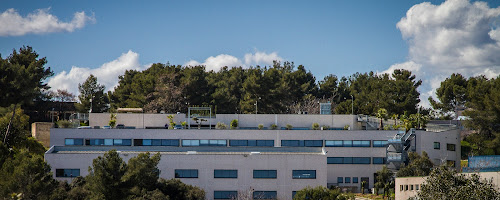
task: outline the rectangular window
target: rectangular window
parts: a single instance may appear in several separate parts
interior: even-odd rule
[[[343,162],[343,164],[353,164],[353,158],[351,157],[344,157]]]
[[[292,174],[292,178],[295,179],[316,179],[316,170],[293,170]]]
[[[413,190],[414,189],[412,184],[411,186],[410,184],[410,190]]]
[[[440,142],[434,142],[434,149],[440,149]]]
[[[322,147],[323,145],[323,141],[321,140],[305,140],[304,142],[304,146],[309,147]]]
[[[400,186],[400,191],[403,191],[403,187],[405,186],[401,185]]]
[[[273,147],[274,145],[274,140],[230,140],[229,142],[229,146],[262,146]]]
[[[104,139],[86,139],[86,145],[93,146],[105,145],[104,144]]]
[[[237,199],[238,195],[238,192],[236,191],[214,191],[214,199]]]
[[[350,183],[351,182],[351,178],[349,177],[345,177],[345,183]]]
[[[277,199],[277,192],[275,191],[254,191],[253,194],[253,199]]]
[[[218,146],[226,146],[226,140],[182,140],[182,146]]]
[[[371,141],[367,140],[354,140],[356,141],[352,141],[352,147],[370,147],[371,145]]]
[[[447,150],[450,151],[455,151],[455,144],[447,144]]]
[[[179,144],[179,140],[177,139],[162,139],[161,141],[161,145],[164,146],[177,146],[178,148]]]
[[[370,164],[371,162],[371,158],[369,157],[353,157],[352,159],[352,163],[355,164]]]
[[[373,157],[373,164],[386,164],[386,158],[384,157]]]
[[[325,147],[343,147],[343,141],[341,140],[326,140],[325,143]]]
[[[302,146],[301,144],[301,140],[281,140],[281,146],[286,147],[286,146],[295,147],[303,146],[303,140],[302,142]]]
[[[337,183],[343,183],[343,177],[337,177]]]
[[[343,157],[328,157],[327,160],[327,164],[343,164]]]
[[[65,139],[65,145],[83,145],[83,138],[71,138],[69,139]]]
[[[408,185],[405,185],[405,191],[409,190],[408,189]]]
[[[182,146],[200,146],[200,140],[182,140]]]
[[[352,147],[353,142],[350,140],[344,140],[343,143],[343,147]]]
[[[388,141],[384,140],[374,140],[373,143],[373,147],[387,147]]]
[[[297,192],[298,191],[292,191],[292,200],[294,198]]]
[[[253,170],[253,178],[256,179],[276,179],[277,177],[277,170]]]
[[[76,177],[80,176],[80,169],[56,169],[56,177]]]
[[[352,183],[358,183],[358,177],[353,177],[352,179]]]
[[[416,190],[419,190],[419,184],[416,184],[415,186]]]
[[[196,169],[175,169],[175,178],[198,178],[198,170]]]
[[[104,145],[108,146],[112,146],[113,144],[113,139],[104,139]]]
[[[116,146],[131,146],[131,139],[114,139],[113,141],[113,145]]]
[[[237,170],[214,170],[214,178],[237,178]]]

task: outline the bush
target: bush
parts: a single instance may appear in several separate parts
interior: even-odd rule
[[[216,129],[227,129],[227,125],[222,122],[218,122],[216,125]]]
[[[108,124],[111,128],[114,128],[116,124],[116,114],[110,114],[110,120]]]
[[[72,126],[72,122],[71,122],[67,120],[60,120],[55,123],[57,124],[59,128],[71,128]]]
[[[350,126],[349,125],[345,125],[344,128],[344,130],[349,130]]]
[[[289,124],[287,124],[285,128],[287,129],[285,130],[292,130],[293,128],[293,126]]]
[[[276,130],[278,126],[275,124],[271,124],[270,127],[272,130]]]
[[[261,130],[265,127],[264,126],[263,124],[259,124],[258,127],[259,130]]]
[[[233,119],[230,123],[230,128],[232,129],[236,129],[238,126],[238,120],[237,119]]]
[[[319,130],[320,129],[320,125],[317,123],[313,123],[312,125],[312,129],[315,130]]]
[[[324,125],[323,127],[322,125],[322,130],[329,130],[330,128],[330,126]]]

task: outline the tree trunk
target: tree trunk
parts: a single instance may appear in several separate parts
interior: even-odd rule
[[[6,144],[6,140],[9,133],[10,129],[13,119],[15,116],[16,108],[17,104],[14,104],[14,106],[13,113],[8,125],[5,136],[4,137],[3,143]]]

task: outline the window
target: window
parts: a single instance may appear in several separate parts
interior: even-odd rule
[[[447,150],[450,151],[455,151],[455,144],[447,144]]]
[[[414,185],[410,185],[410,190],[414,190],[414,187],[413,189]]]
[[[198,178],[198,170],[196,169],[175,169],[175,178]]]
[[[403,191],[403,187],[405,186],[401,185],[400,186],[400,191]]]
[[[214,178],[237,178],[237,170],[214,170]]]
[[[131,146],[131,139],[114,139],[113,141],[113,145],[116,146]]]
[[[415,186],[416,190],[419,190],[419,184],[416,184]]]
[[[434,142],[434,149],[440,149],[440,142]]]
[[[295,147],[304,146],[304,141],[302,140],[281,140],[281,146],[286,147],[284,146],[288,146]]]
[[[308,147],[322,147],[323,145],[323,141],[321,140],[305,140],[304,143],[305,146]]]
[[[353,177],[352,179],[352,183],[358,183],[358,177]]]
[[[236,191],[214,191],[214,199],[236,199],[238,195],[238,192]]]
[[[261,146],[274,147],[274,140],[230,140],[229,142],[229,146]]]
[[[353,157],[352,162],[354,164],[370,164],[371,162],[371,158],[369,157]]]
[[[386,158],[384,157],[373,157],[373,164],[386,164]]]
[[[325,147],[343,147],[343,141],[341,140],[326,140],[325,143]]]
[[[353,144],[351,140],[344,140],[343,143],[343,147],[352,147],[352,143]]]
[[[254,191],[253,194],[253,199],[277,199],[277,192],[275,191]]]
[[[408,189],[408,185],[405,185],[405,191],[409,190]]]
[[[292,178],[295,179],[316,179],[316,170],[293,170],[292,173]]]
[[[373,143],[373,147],[387,147],[388,141],[384,140],[374,140]]]
[[[83,139],[81,138],[73,138],[69,139],[65,139],[65,145],[83,145]]]
[[[337,183],[343,183],[343,177],[337,177]]]
[[[292,191],[292,200],[294,198],[297,192],[298,191]]]
[[[328,157],[327,160],[327,164],[370,164],[371,162],[371,158],[369,157]]]
[[[179,146],[179,140],[177,139],[134,139],[134,146]]]
[[[227,146],[226,144],[226,140],[182,140],[182,146]]]
[[[367,140],[354,140],[356,141],[352,141],[352,147],[370,147],[371,145],[371,141]]]
[[[56,169],[56,177],[76,177],[80,176],[80,169]]]
[[[351,178],[349,177],[345,177],[345,183],[350,183],[351,182]]]
[[[265,179],[263,178],[272,179],[276,179],[277,177],[277,170],[253,170],[253,178],[256,179]]]

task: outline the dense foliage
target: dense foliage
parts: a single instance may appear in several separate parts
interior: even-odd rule
[[[421,156],[417,154],[419,153],[413,152],[409,152],[409,164],[406,166],[402,166],[396,174],[397,177],[404,177],[423,176],[427,176],[430,174],[431,170],[434,166],[432,162],[429,158],[427,152],[423,151]]]
[[[417,113],[417,105],[420,101],[417,89],[422,83],[409,71],[396,69],[392,75],[385,74],[377,75],[372,72],[363,74],[357,73],[349,77],[343,77],[339,80],[334,74],[327,75],[323,80],[317,82],[315,77],[301,65],[297,67],[291,62],[274,62],[273,66],[265,67],[258,66],[249,68],[235,67],[224,67],[218,71],[206,71],[204,66],[179,66],[157,63],[152,65],[149,69],[142,71],[129,70],[123,75],[119,77],[119,84],[110,95],[112,108],[123,107],[141,107],[150,112],[158,112],[163,111],[167,113],[186,112],[188,106],[212,105],[217,108],[217,113],[288,113],[307,112],[312,114],[319,112],[319,102],[333,102],[333,111],[340,114],[351,114],[351,101],[354,99],[354,113],[375,115],[379,109],[386,108],[388,115],[397,114],[401,115],[405,113],[412,114]]]
[[[321,199],[324,200],[346,200],[351,199],[351,197],[345,194],[341,193],[340,189],[329,189],[323,186],[318,186],[314,188],[310,187],[307,187],[298,191],[295,195],[293,199],[296,200]]]
[[[430,175],[422,186],[420,191],[418,191],[418,199],[427,200],[441,199],[442,200],[465,200],[500,199],[500,192],[496,190],[494,185],[491,182],[480,177],[476,174],[458,174],[455,170],[451,170],[444,166],[433,169]]]

